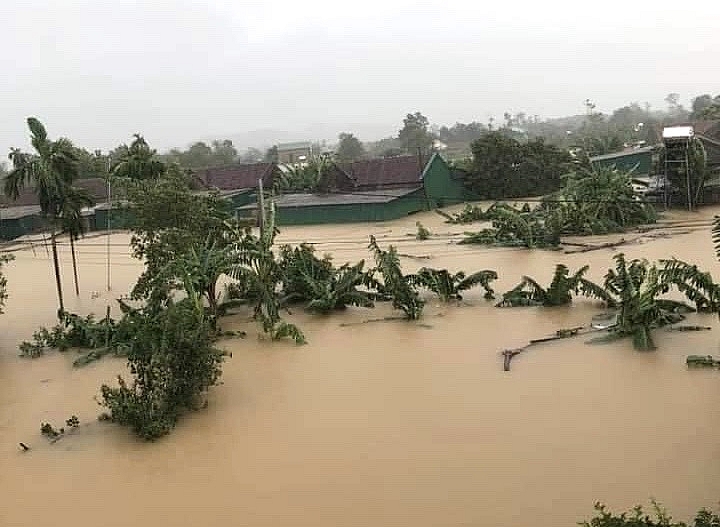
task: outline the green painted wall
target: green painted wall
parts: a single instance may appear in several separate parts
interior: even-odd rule
[[[255,202],[257,198],[257,193],[253,191],[254,192],[246,192],[237,194],[226,199],[230,202],[232,208],[234,208],[246,205]]]
[[[425,169],[423,176],[423,183],[428,202],[429,207],[433,208],[442,207],[464,202],[473,199],[460,180],[453,178],[451,169],[442,157],[438,154],[434,154]]]
[[[0,239],[5,240],[11,240],[35,232],[43,227],[44,223],[43,219],[38,215],[30,215],[19,218],[7,219],[2,219],[2,214],[0,211]]]
[[[632,175],[642,175],[651,173],[653,162],[653,152],[649,151],[647,152],[629,152],[624,155],[620,155],[607,159],[593,160],[592,164],[597,166],[614,167],[618,170],[623,171],[628,171],[637,165]]]
[[[386,203],[354,203],[330,205],[321,205],[301,207],[277,207],[277,225],[303,225],[337,223],[385,221],[403,217],[411,213],[426,210],[427,203],[423,191],[419,190]],[[240,218],[254,217],[255,209],[237,211]]]
[[[126,210],[115,208],[111,210],[107,209],[96,209],[95,214],[95,230],[107,230],[108,226],[108,214],[110,219],[110,228],[114,230],[119,229],[126,229],[130,226],[132,218],[130,213]]]

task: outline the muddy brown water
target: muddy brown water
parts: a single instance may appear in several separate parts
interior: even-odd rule
[[[591,515],[596,499],[620,510],[657,497],[678,519],[688,519],[701,506],[713,506],[720,497],[720,396],[718,371],[688,370],[683,361],[688,353],[719,354],[720,334],[715,316],[692,316],[689,322],[712,326],[714,331],[699,333],[656,331],[657,352],[635,352],[628,341],[593,347],[578,339],[538,346],[514,359],[511,372],[504,372],[498,352],[561,328],[587,324],[599,307],[582,299],[569,308],[500,310],[483,300],[480,290],[469,293],[461,306],[443,306],[430,299],[423,325],[389,322],[339,326],[392,314],[388,306],[321,317],[295,312],[290,318],[302,327],[310,343],[304,346],[262,340],[244,313],[226,319],[228,328],[249,330],[248,339],[222,342],[233,354],[224,367],[223,384],[212,390],[208,408],[185,417],[171,435],[155,443],[140,442],[123,429],[96,421],[98,388],[125,371],[124,361],[110,358],[80,369],[72,368],[73,351],[28,361],[17,357],[17,344],[41,324],[52,324],[56,306],[52,272],[44,247],[16,252],[17,260],[6,269],[11,296],[0,322],[0,526],[35,526],[50,522],[58,526],[349,526],[570,525]],[[402,253],[431,259],[402,258],[408,270],[424,265],[470,271],[488,268],[499,271],[498,292],[508,289],[525,273],[546,281],[559,261],[573,268],[590,263],[592,277],[599,280],[611,264],[612,249],[579,254],[459,246],[451,242],[469,227],[445,225],[440,217],[430,213],[384,224],[287,228],[279,241],[316,243],[320,251],[333,253],[337,262],[369,258],[366,235],[374,232],[382,245],[394,242]],[[111,236],[111,292],[106,291],[105,238],[89,238],[80,244],[81,297],[74,298],[68,248],[62,248],[67,308],[102,315],[109,300],[126,292],[142,267],[130,258],[125,234]],[[648,239],[621,249],[629,256],[653,259],[677,255],[720,275],[707,228],[668,238]],[[82,425],[52,446],[39,435],[40,422],[49,421],[59,426],[74,413]],[[417,242],[411,236],[419,219],[435,234],[429,241]],[[675,213],[671,219],[708,220],[717,209],[694,215]],[[20,440],[32,446],[28,453],[18,450]]]

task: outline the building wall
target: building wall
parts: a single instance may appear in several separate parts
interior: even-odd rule
[[[107,209],[96,209],[95,214],[95,230],[108,230],[108,215],[110,220],[110,227],[112,230],[121,229],[128,229],[132,221],[132,216],[130,212],[126,210],[116,208],[111,210]]]
[[[652,170],[653,160],[653,152],[628,152],[627,154],[608,159],[596,160],[591,163],[596,166],[614,167],[618,170],[623,171],[628,171],[637,165],[632,175],[637,175],[650,174]]]
[[[297,149],[278,151],[278,163],[283,164],[289,164],[301,162],[300,157],[305,156],[304,162],[309,161],[311,156],[311,148],[299,148]]]
[[[427,202],[421,189],[386,203],[353,203],[330,205],[319,205],[300,207],[286,207],[278,206],[276,219],[279,226],[286,225],[303,225],[341,223],[384,221],[400,218],[414,212],[426,210]],[[246,209],[238,212],[240,218],[255,217],[257,212],[253,209]]]
[[[434,154],[424,172],[423,179],[423,184],[429,207],[434,208],[452,205],[464,202],[472,199],[472,197],[466,189],[460,180],[453,178],[451,169],[440,155]]]
[[[30,215],[18,218],[7,219],[3,219],[0,211],[0,239],[5,240],[12,240],[25,235],[30,234],[41,228],[43,224],[42,218],[36,215]]]

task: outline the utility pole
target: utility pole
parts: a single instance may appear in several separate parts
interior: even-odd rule
[[[111,267],[110,262],[111,242],[110,237],[112,204],[111,191],[110,157],[108,152],[107,165],[107,198],[108,202],[107,227],[106,252],[107,268],[107,290],[111,292]]]
[[[265,221],[266,217],[265,212],[264,197],[263,184],[262,179],[258,179],[258,201],[259,223],[260,235],[262,238],[265,228]]]

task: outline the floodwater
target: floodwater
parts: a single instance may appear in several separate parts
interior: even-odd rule
[[[391,315],[389,306],[322,317],[295,311],[289,318],[301,326],[310,342],[305,346],[262,340],[245,313],[226,319],[227,328],[249,330],[247,339],[221,342],[233,355],[224,366],[223,384],[211,390],[208,408],[188,415],[169,436],[155,443],[140,442],[124,429],[97,421],[99,386],[126,371],[123,359],[106,359],[81,369],[72,369],[73,351],[32,360],[17,358],[17,344],[41,324],[52,324],[57,305],[49,259],[43,245],[26,246],[7,269],[11,297],[0,320],[0,526],[116,527],[137,526],[432,526],[505,525],[570,526],[592,515],[593,502],[600,499],[616,511],[657,498],[678,519],[689,519],[699,507],[715,505],[720,497],[720,385],[717,371],[686,369],[686,354],[718,354],[719,333],[715,316],[691,316],[690,322],[714,327],[714,331],[695,333],[656,331],[657,352],[635,352],[627,340],[604,346],[585,345],[582,338],[540,345],[514,358],[511,372],[503,372],[500,351],[567,327],[586,325],[599,307],[581,299],[569,308],[496,309],[482,299],[481,290],[470,292],[461,305],[443,306],[430,299],[422,325],[402,321],[341,325]],[[397,244],[400,253],[430,258],[402,258],[409,271],[423,265],[469,271],[497,269],[499,293],[513,286],[524,273],[546,282],[560,261],[574,268],[590,263],[592,279],[600,279],[612,262],[613,249],[574,254],[454,245],[465,226],[447,226],[438,215],[427,213],[384,224],[287,228],[279,241],[316,243],[320,251],[334,253],[337,263],[369,257],[366,236],[375,233],[381,245]],[[106,237],[87,238],[79,246],[81,297],[75,298],[68,250],[62,247],[67,309],[101,316],[111,299],[126,293],[141,267],[129,257],[126,234],[111,235],[111,291],[107,292]],[[715,209],[692,215],[674,213],[673,219],[693,222],[688,227],[656,231],[676,234],[643,239],[622,249],[628,256],[654,259],[675,256],[692,261],[720,276],[707,225]],[[59,427],[74,413],[82,425],[53,445],[40,436],[40,422],[48,421]],[[419,219],[435,234],[421,243],[412,237]],[[21,441],[31,446],[30,452],[19,451]]]

